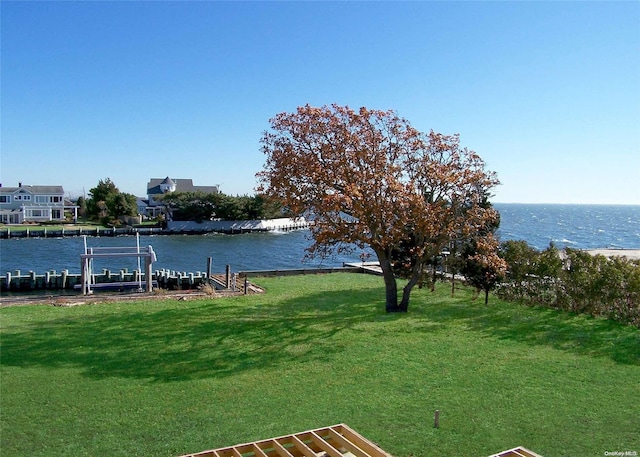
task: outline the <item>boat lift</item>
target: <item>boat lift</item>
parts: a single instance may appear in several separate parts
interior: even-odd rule
[[[94,289],[101,286],[95,282],[95,277],[93,271],[93,260],[101,258],[112,258],[137,257],[138,265],[138,291],[143,292],[143,284],[141,270],[141,260],[144,259],[145,265],[145,288],[147,293],[153,291],[152,278],[152,264],[157,260],[156,255],[151,245],[140,248],[139,234],[136,234],[136,247],[97,247],[91,248],[87,246],[87,237],[84,235],[84,254],[81,254],[81,287],[83,295],[92,294]]]

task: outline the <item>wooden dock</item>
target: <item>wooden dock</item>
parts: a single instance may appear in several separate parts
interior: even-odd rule
[[[382,270],[378,261],[373,261],[371,262],[344,263],[343,265],[346,267],[355,268],[359,268],[364,273],[379,275],[382,275]]]

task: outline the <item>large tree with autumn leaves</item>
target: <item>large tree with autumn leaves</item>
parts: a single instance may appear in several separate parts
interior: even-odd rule
[[[451,240],[475,236],[491,220],[497,217],[495,210],[482,204],[487,192],[498,183],[495,173],[486,171],[484,161],[474,152],[460,146],[458,135],[448,136],[433,132],[425,134],[417,130],[393,111],[371,110],[363,107],[356,111],[348,107],[335,105],[319,107],[304,106],[291,113],[280,113],[270,120],[271,129],[265,132],[261,140],[262,149],[266,156],[264,168],[258,175],[261,191],[278,200],[293,214],[310,218],[315,222],[310,229],[315,243],[308,249],[311,255],[326,255],[356,248],[370,248],[376,255],[383,273],[386,291],[386,308],[388,312],[407,311],[411,291],[418,282],[424,267]],[[399,301],[396,277],[399,270],[407,280]]]

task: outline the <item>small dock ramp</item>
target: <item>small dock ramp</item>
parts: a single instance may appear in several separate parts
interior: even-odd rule
[[[242,276],[235,274],[231,276],[222,274],[211,274],[209,277],[210,284],[217,290],[222,290],[236,292],[241,292],[245,294],[257,294],[264,293],[264,289],[248,281],[247,276]]]
[[[343,267],[357,268],[361,269],[361,271],[365,273],[378,275],[382,275],[382,270],[378,261],[373,261],[371,262],[365,262],[347,263],[343,263]]]

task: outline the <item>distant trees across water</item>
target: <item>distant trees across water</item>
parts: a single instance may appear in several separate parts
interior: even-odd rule
[[[137,198],[132,194],[121,192],[109,177],[104,180],[100,180],[96,187],[89,189],[89,198],[80,197],[77,202],[80,216],[107,225],[121,225],[123,220],[138,216]]]
[[[267,199],[261,195],[247,196],[232,196],[221,193],[207,193],[199,192],[179,192],[167,193],[158,199],[165,205],[167,212],[172,220],[193,221],[200,222],[210,220],[249,220],[270,219],[282,217],[282,206]]]
[[[170,219],[201,222],[208,220],[243,220],[270,219],[282,217],[282,206],[267,200],[264,196],[258,195],[231,196],[223,193],[206,193],[199,191],[195,192],[171,192],[157,198],[165,208],[165,213]],[[138,216],[137,200],[134,195],[122,192],[118,188],[110,178],[106,178],[90,189],[88,198],[80,197],[77,202],[79,209],[80,216],[105,225],[121,225],[127,221]]]

